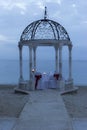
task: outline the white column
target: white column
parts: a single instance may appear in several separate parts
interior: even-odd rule
[[[59,73],[62,77],[62,46],[60,44],[59,49]]]
[[[20,82],[23,81],[23,77],[22,66],[22,46],[21,45],[17,46],[19,47],[19,60],[20,64],[19,62],[20,68],[20,76],[19,80]]]
[[[55,71],[58,72],[58,47],[55,47]]]
[[[32,47],[29,47],[29,67],[30,69],[29,70],[30,80],[32,80]]]
[[[72,80],[72,45],[71,45],[67,48],[69,48],[69,80]]]
[[[34,57],[33,58],[34,68],[34,72],[36,72],[36,47],[33,48],[34,56],[33,54]]]

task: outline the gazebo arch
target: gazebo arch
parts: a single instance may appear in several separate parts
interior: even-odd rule
[[[36,70],[36,51],[38,46],[50,46],[54,47],[55,51],[55,71],[61,75],[60,82],[61,84],[62,80],[62,49],[65,45],[66,46],[68,47],[69,55],[69,60],[68,58],[69,64],[69,72],[68,76],[67,83],[71,84],[71,87],[73,83],[72,76],[72,43],[68,34],[64,27],[58,23],[54,21],[47,18],[47,9],[45,6],[44,18],[33,22],[26,27],[22,33],[20,39],[19,44],[18,42],[19,52],[20,67],[20,71],[19,84],[20,84],[24,82],[22,70],[22,50],[23,46],[25,46],[29,47],[29,76],[30,78],[28,83],[32,88],[34,82],[32,72],[32,70],[33,68],[35,72]]]

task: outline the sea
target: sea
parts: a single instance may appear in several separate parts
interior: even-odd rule
[[[18,84],[19,78],[19,60],[0,60],[0,84]],[[82,85],[86,86],[87,84],[87,61],[83,60],[73,60],[72,63],[72,77],[75,85]],[[43,73],[44,73],[44,72],[48,74],[50,73],[54,73],[55,69],[55,62],[54,60],[46,59],[47,60],[40,59],[42,60],[38,60],[37,63],[37,71]],[[27,60],[23,60],[23,76],[24,80],[28,80],[29,78],[29,61]],[[69,75],[68,71],[69,73],[68,68],[69,68],[68,65],[69,65],[67,60],[62,61],[63,65],[62,64],[63,68],[63,71],[62,69],[63,74],[63,78],[66,80],[67,80]]]

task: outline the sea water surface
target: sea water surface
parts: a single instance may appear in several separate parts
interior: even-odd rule
[[[19,79],[19,61],[17,60],[0,60],[0,84],[17,84]],[[75,60],[76,61],[72,61],[72,77],[74,81],[74,84],[77,85],[87,85],[87,61]],[[38,60],[37,63],[37,71],[41,72],[41,73],[45,72],[48,73],[54,73],[55,69],[55,61],[53,60]],[[23,75],[25,80],[28,80],[29,78],[29,61],[27,60],[23,60]],[[66,81],[68,78],[68,61],[63,61],[63,76]]]

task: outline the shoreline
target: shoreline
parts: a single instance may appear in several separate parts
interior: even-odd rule
[[[0,85],[0,115],[1,119],[3,117],[12,117],[10,118],[14,117],[18,118],[22,110],[29,98],[29,95],[28,95],[17,93],[14,92],[14,88],[17,86],[14,85]]]
[[[25,104],[29,99],[29,95],[22,94],[18,93],[14,93],[14,88],[18,85],[4,84],[0,84],[0,117],[6,116],[9,117],[18,117],[19,114],[22,110]],[[72,93],[66,94],[61,96],[63,100],[68,113],[71,119],[72,118],[87,118],[87,86],[76,86],[79,88],[77,92],[78,93]]]
[[[78,86],[78,90],[77,93],[72,93],[64,95],[62,97],[65,104],[65,106],[67,110],[67,112],[68,112],[70,117],[73,118],[87,118],[87,86]]]
[[[12,86],[17,86],[19,84],[17,83],[0,83],[0,86],[9,86],[7,85]],[[87,87],[87,84],[74,84],[74,86],[79,87]]]
[[[7,88],[11,89],[12,88],[13,89],[18,86],[16,85],[18,84],[0,84],[0,89],[7,89]]]

